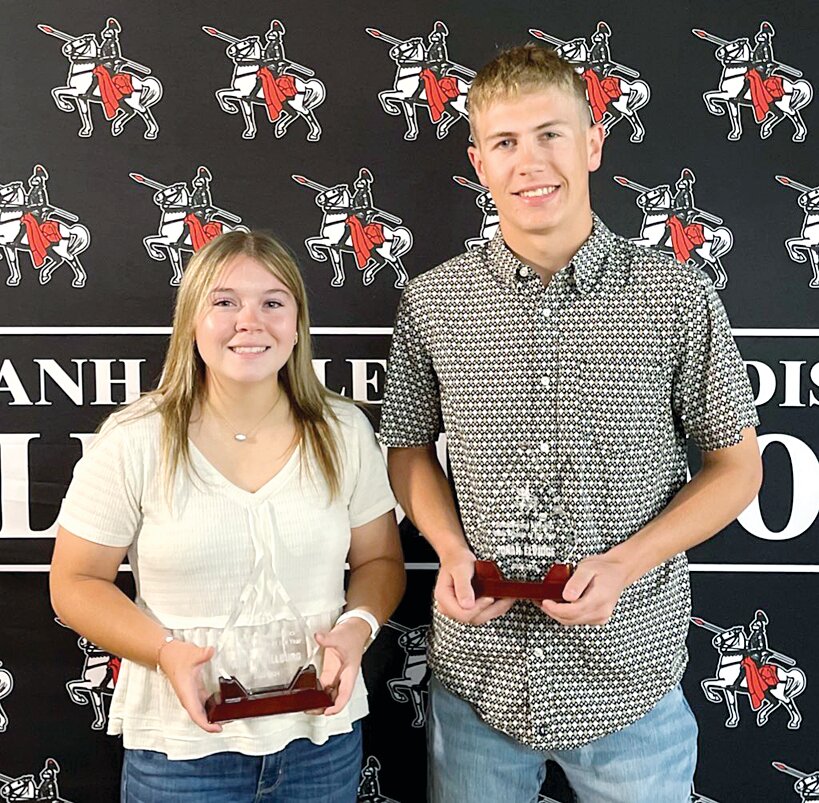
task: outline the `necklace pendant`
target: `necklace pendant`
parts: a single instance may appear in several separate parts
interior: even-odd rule
[[[247,440],[248,436],[242,432],[234,434],[234,439],[239,442],[243,442]]]

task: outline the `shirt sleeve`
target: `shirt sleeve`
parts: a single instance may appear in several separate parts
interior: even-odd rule
[[[362,411],[356,408],[353,411],[353,443],[348,445],[348,449],[353,452],[351,461],[355,468],[354,481],[351,485],[348,503],[349,518],[351,528],[361,526],[394,509],[397,504],[390,487],[385,461],[371,425]]]
[[[141,507],[142,485],[141,479],[134,467],[134,452],[138,451],[129,435],[134,429],[110,417],[74,468],[73,476],[60,510],[58,523],[73,534],[98,544],[116,547],[127,547],[132,543],[141,525],[142,517]]]
[[[390,350],[379,435],[379,439],[384,446],[399,447],[423,446],[435,442],[442,429],[439,383],[427,345],[419,323],[413,284],[404,292],[398,311]]]
[[[687,436],[691,437],[701,450],[708,451],[727,447],[740,442],[742,429],[759,425],[749,378],[731,331],[727,314],[710,280],[703,276],[699,281],[692,302],[686,306],[682,323],[682,339],[679,352],[680,359],[674,379],[672,398],[674,411]]]

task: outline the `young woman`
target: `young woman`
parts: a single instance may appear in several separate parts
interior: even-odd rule
[[[364,648],[401,599],[405,577],[391,494],[382,457],[368,421],[354,405],[325,390],[313,373],[305,289],[293,258],[275,239],[260,233],[231,232],[213,240],[191,258],[179,291],[169,347],[159,388],[108,419],[77,466],[61,510],[51,573],[52,603],[61,620],[104,649],[124,657],[109,715],[109,733],[122,735],[126,750],[121,798],[128,803],[282,800],[291,803],[354,802],[361,762],[360,719],[368,712],[360,665]],[[203,702],[216,688],[218,676],[234,674],[248,687],[272,678],[285,682],[292,667],[284,653],[299,632],[305,635],[300,657],[309,656],[313,636],[320,647],[320,682],[334,694],[333,705],[322,712],[283,714],[211,724],[207,720]],[[138,592],[133,603],[113,583],[127,553]],[[349,587],[344,591],[345,561],[350,566]]]

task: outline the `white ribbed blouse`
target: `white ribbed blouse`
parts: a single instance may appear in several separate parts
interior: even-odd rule
[[[292,648],[293,632],[329,630],[345,603],[343,579],[352,528],[363,525],[395,507],[382,454],[366,416],[351,404],[335,402],[342,454],[341,493],[333,500],[317,466],[306,472],[298,447],[284,467],[254,494],[236,487],[217,471],[191,443],[192,474],[179,470],[170,496],[166,492],[160,461],[160,418],[149,399],[111,416],[77,465],[57,521],[67,530],[94,543],[127,548],[136,584],[136,604],[180,639],[219,649],[204,674],[207,690],[216,690],[218,676],[234,674],[248,687],[285,682],[299,661]],[[174,759],[191,759],[227,750],[259,755],[276,752],[298,737],[322,744],[332,735],[350,731],[353,722],[367,714],[366,690],[360,672],[351,701],[341,713],[328,717],[296,713],[227,722],[220,734],[207,734],[192,723],[163,674],[125,659],[122,664],[111,705],[108,732],[122,735],[125,748],[157,750]],[[275,590],[283,585],[299,617]],[[229,630],[223,629],[237,606],[241,613]]]

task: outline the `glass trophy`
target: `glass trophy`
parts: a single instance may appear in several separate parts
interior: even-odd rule
[[[204,702],[208,721],[215,722],[327,708],[332,705],[332,697],[320,684],[315,663],[319,650],[308,624],[275,573],[269,545],[264,544],[257,552],[256,565],[222,632],[211,663],[218,675],[218,689]],[[272,617],[276,595],[284,604],[284,608],[278,605],[276,617]]]
[[[574,571],[573,555],[576,541],[576,529],[561,497],[560,490],[562,483],[542,481],[521,486],[507,486],[501,492],[511,495],[513,513],[505,521],[497,521],[490,525],[490,540],[495,544],[496,560],[476,560],[472,584],[476,596],[499,598],[563,601],[562,591]]]

